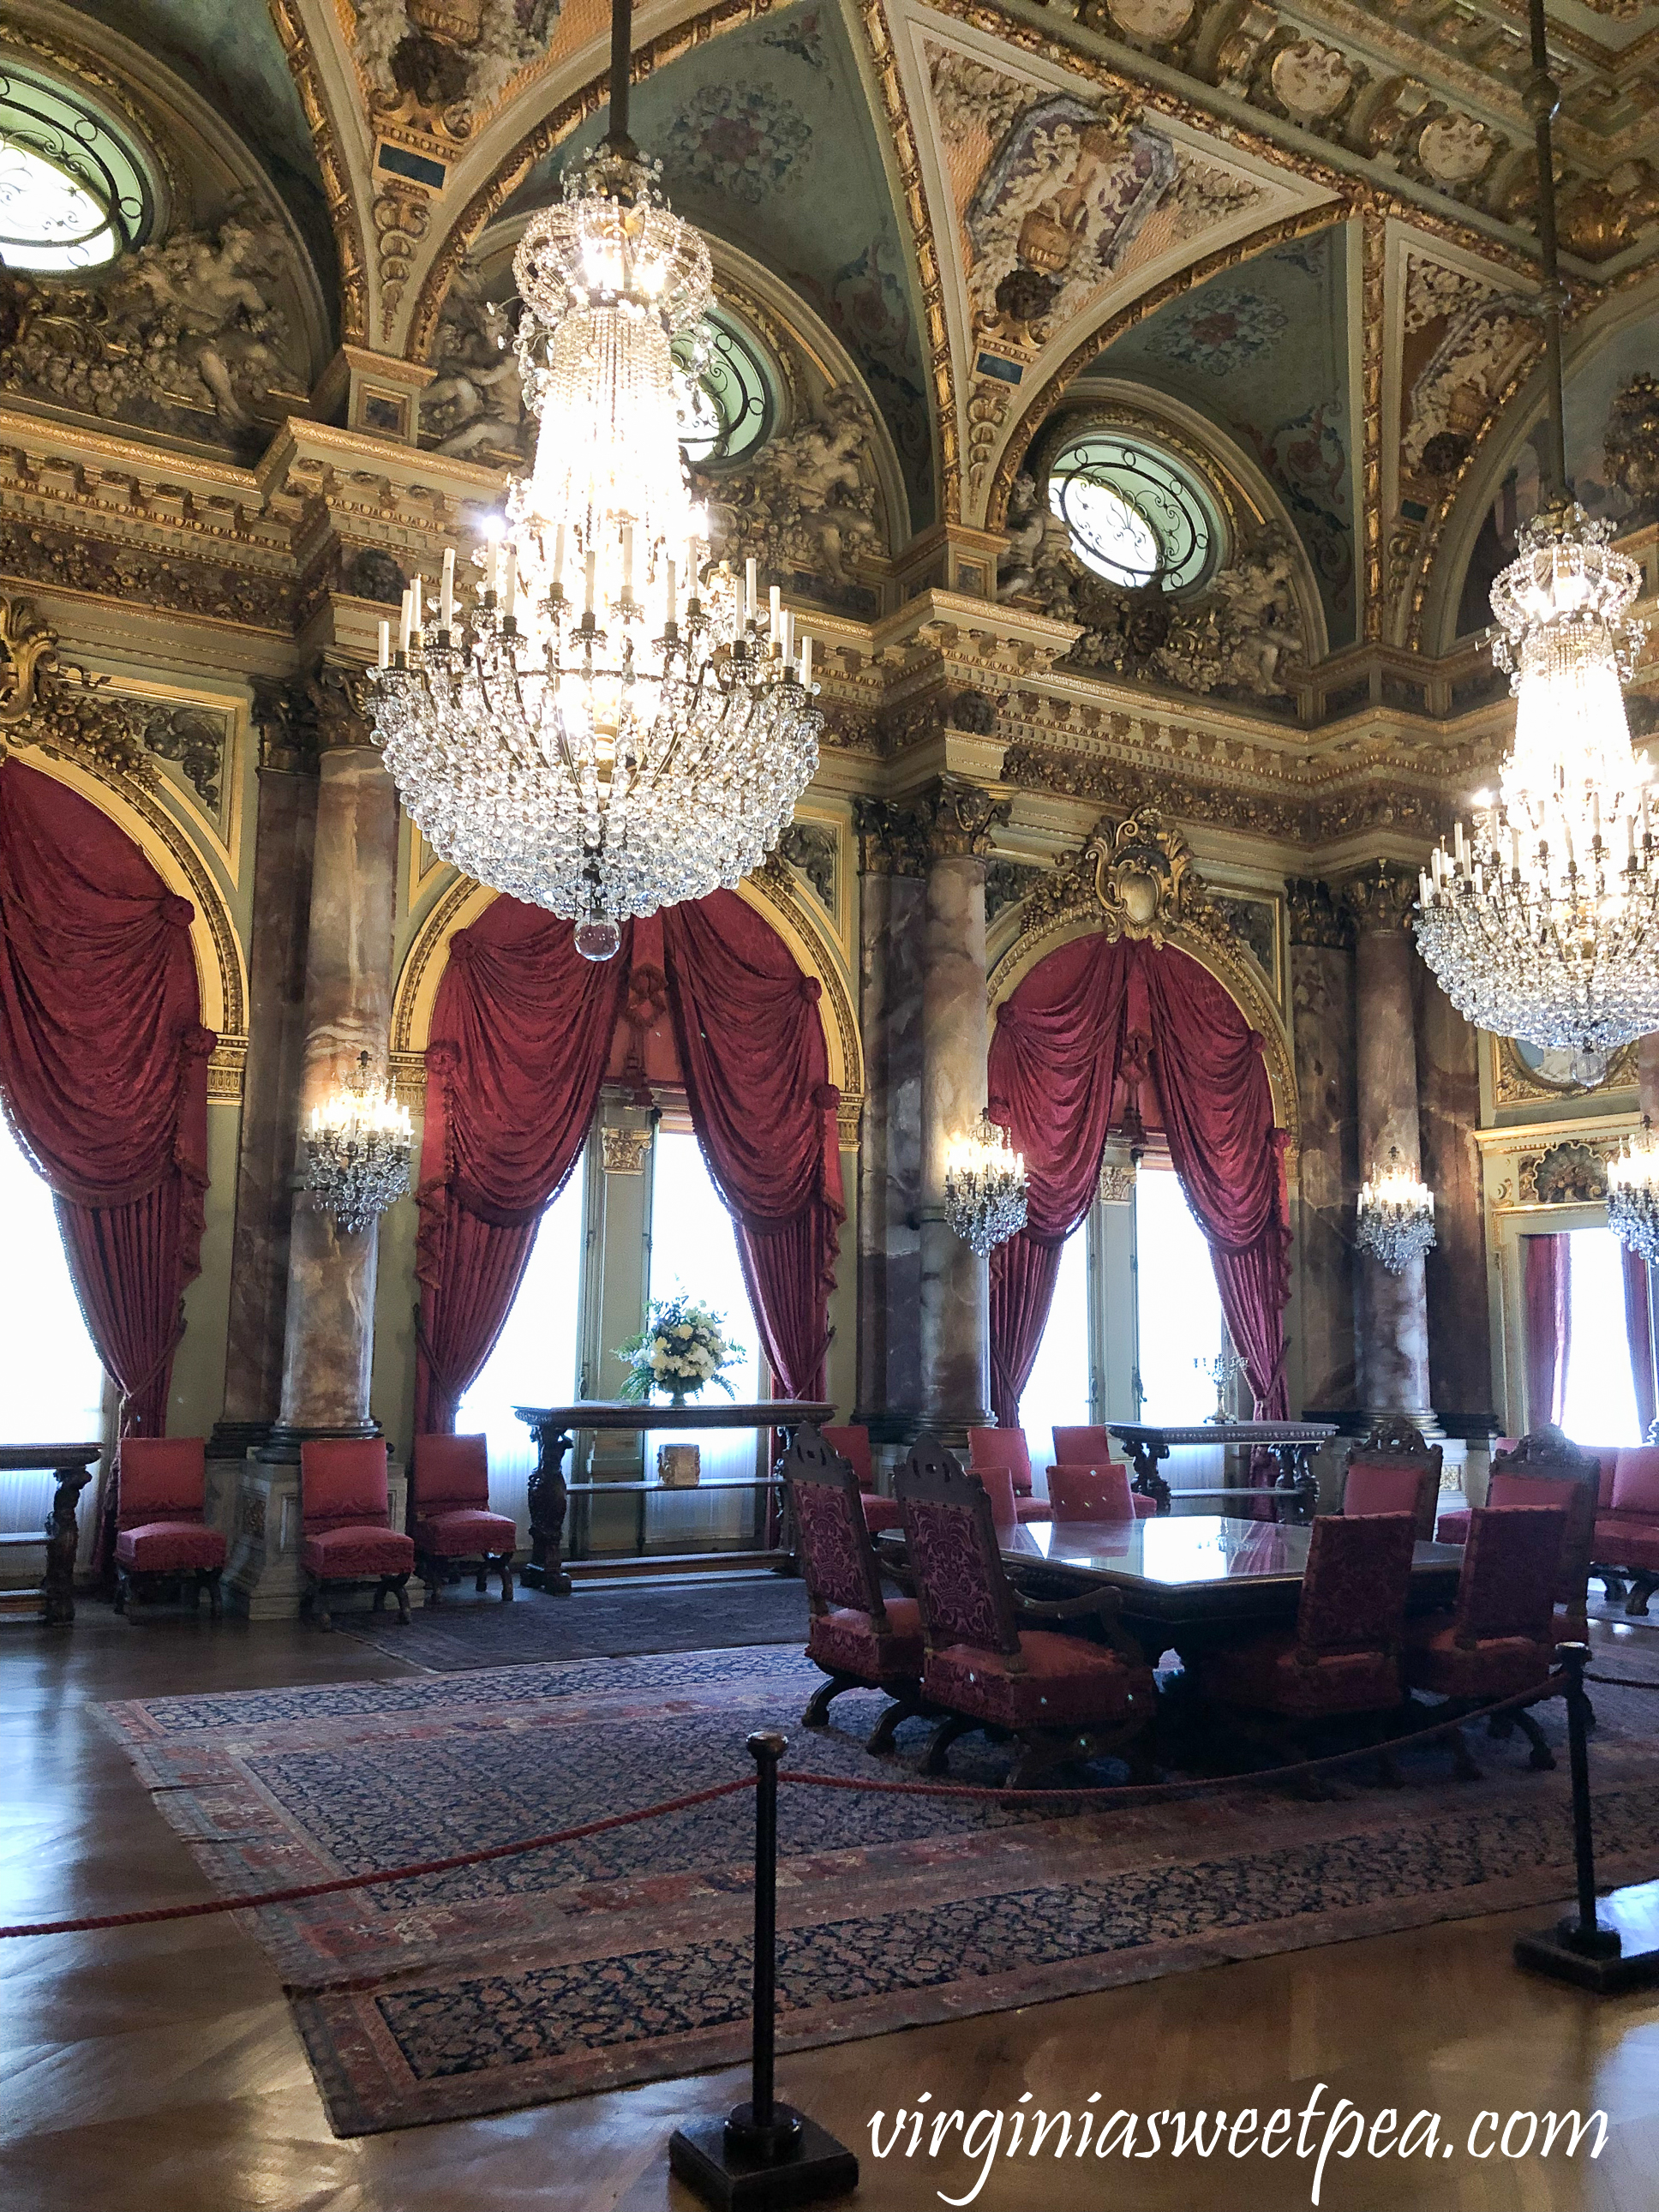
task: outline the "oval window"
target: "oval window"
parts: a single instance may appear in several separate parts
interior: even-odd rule
[[[1072,437],[1058,450],[1049,466],[1047,482],[1049,509],[1065,523],[1078,557],[1095,573],[1127,589],[1158,585],[1166,591],[1177,592],[1203,582],[1213,568],[1221,538],[1221,523],[1210,498],[1189,473],[1163,453],[1132,437],[1094,430]]]
[[[9,269],[52,274],[94,270],[112,261],[139,240],[149,222],[154,198],[138,155],[72,88],[14,70],[0,73],[0,264]]]

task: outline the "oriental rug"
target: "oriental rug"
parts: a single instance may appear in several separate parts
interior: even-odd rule
[[[445,1593],[439,1607],[416,1609],[406,1628],[389,1612],[335,1614],[335,1627],[395,1657],[440,1673],[536,1661],[586,1659],[774,1644],[805,1644],[809,1613],[804,1582],[767,1571],[752,1575],[731,1572],[692,1579],[599,1584],[583,1582],[567,1597],[520,1588],[511,1605],[502,1605],[495,1585],[482,1597],[471,1588]]]
[[[1236,1960],[1570,1896],[1571,1831],[1565,1771],[1532,1773],[1520,1738],[1475,1744],[1485,1779],[1456,1784],[1443,1747],[1409,1753],[1403,1790],[1346,1784],[1326,1802],[1258,1788],[1115,1808],[1107,1790],[1084,1812],[787,1787],[782,1790],[779,1904],[780,2045],[784,2051],[1018,2006]],[[246,1915],[285,1982],[334,2130],[345,2136],[474,2115],[737,2063],[747,2054],[753,1807],[747,1793],[530,1856]],[[797,1652],[755,1648],[130,1703],[105,1709],[160,1807],[225,1894],[414,1863],[573,1825],[752,1771],[744,1739],[756,1727],[781,1725],[792,1738],[786,1765],[865,1778],[914,1776],[922,1724],[906,1724],[897,1760],[872,1760],[859,1744],[878,1710],[875,1696],[845,1696],[827,1733],[802,1732],[797,1717],[817,1675]],[[1601,1688],[1592,1753],[1600,1872],[1610,1882],[1659,1874],[1659,1696]],[[953,1779],[999,1779],[1009,1753],[968,1738],[953,1753]],[[1554,1705],[1540,1713],[1558,1743],[1562,1716]]]

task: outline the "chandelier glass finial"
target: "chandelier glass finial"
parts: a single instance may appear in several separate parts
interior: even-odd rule
[[[1589,521],[1568,494],[1565,478],[1565,414],[1551,123],[1559,96],[1548,72],[1542,0],[1530,0],[1533,72],[1527,88],[1537,143],[1543,283],[1540,294],[1549,399],[1544,436],[1541,510],[1521,531],[1518,556],[1493,582],[1494,660],[1510,677],[1516,701],[1516,732],[1496,795],[1477,794],[1472,829],[1456,824],[1450,849],[1442,842],[1421,878],[1416,929],[1420,951],[1455,1005],[1476,1025],[1540,1046],[1606,1051],[1659,1026],[1659,866],[1645,766],[1632,747],[1623,696],[1644,629],[1627,616],[1642,583],[1638,565],[1611,546],[1612,524]]]
[[[1607,1164],[1607,1224],[1622,1243],[1651,1265],[1659,1262],[1659,1141],[1654,1136],[1649,1117],[1644,1116],[1641,1133],[1627,1139]]]
[[[1028,1207],[1028,1181],[1023,1157],[1011,1149],[1006,1132],[982,1113],[969,1135],[952,1141],[945,1165],[945,1218],[952,1230],[981,1258],[1025,1225]]]
[[[711,560],[679,449],[672,341],[700,323],[711,303],[712,274],[707,242],[666,206],[658,175],[627,137],[629,9],[623,0],[612,14],[611,132],[591,159],[566,174],[562,201],[531,216],[514,258],[525,312],[516,343],[527,403],[539,427],[532,474],[510,484],[504,532],[472,553],[473,588],[458,597],[454,550],[446,552],[434,623],[420,580],[406,593],[396,641],[382,623],[372,710],[389,771],[428,846],[482,883],[575,920],[577,948],[594,960],[615,955],[623,920],[738,884],[772,849],[818,764],[811,647],[773,588],[763,603],[752,560],[740,576]]]
[[[1371,1254],[1388,1273],[1398,1275],[1436,1245],[1433,1194],[1402,1162],[1398,1147],[1391,1148],[1389,1168],[1380,1176],[1374,1173],[1361,1188],[1358,1202],[1356,1238],[1358,1248]]]
[[[375,1075],[369,1054],[365,1051],[325,1103],[314,1108],[305,1136],[307,1163],[306,1185],[345,1232],[361,1231],[409,1190],[412,1137],[410,1118],[389,1080]]]

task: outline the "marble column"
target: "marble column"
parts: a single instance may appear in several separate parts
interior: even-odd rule
[[[1296,1255],[1301,1273],[1299,1310],[1305,1404],[1310,1414],[1356,1405],[1354,1254],[1352,1215],[1358,1178],[1354,1021],[1354,955],[1352,919],[1322,880],[1295,879],[1287,886],[1294,1049],[1302,1131],[1299,1167],[1300,1216]]]
[[[883,801],[860,800],[854,803],[860,846],[860,1030],[865,1053],[865,1097],[860,1155],[857,1402],[853,1418],[868,1427],[877,1443],[912,1442],[920,1425],[921,1379],[920,1336],[922,1032],[922,915],[926,859],[906,834],[906,818]]]
[[[1417,888],[1414,876],[1383,863],[1345,886],[1345,900],[1355,921],[1356,1046],[1359,1169],[1365,1178],[1386,1170],[1395,1149],[1401,1165],[1417,1174],[1421,1169],[1413,968],[1417,957],[1407,920]],[[1423,1429],[1437,1428],[1431,1409],[1425,1262],[1416,1258],[1396,1276],[1368,1255],[1357,1255],[1357,1351],[1361,1401],[1368,1418],[1403,1417]]]
[[[1480,1125],[1480,1084],[1477,1031],[1446,996],[1425,963],[1415,968],[1420,1132],[1424,1178],[1436,1196],[1437,1242],[1425,1261],[1431,1399],[1443,1421],[1450,1420],[1454,1433],[1478,1435],[1495,1422],[1482,1168],[1475,1133]]]
[[[365,1050],[383,1064],[389,1035],[398,817],[395,789],[367,734],[356,671],[324,667],[317,688],[320,749],[305,981],[305,1028],[294,1144],[296,1165],[302,1157],[299,1131]],[[309,1195],[295,1198],[290,1237],[280,1414],[271,1448],[292,1450],[307,1435],[373,1436],[381,1432],[369,1407],[378,1225],[347,1233]]]
[[[292,687],[256,684],[255,717],[260,736],[252,901],[257,921],[249,951],[249,1012],[231,1273],[223,1414],[215,1428],[210,1455],[237,1457],[268,1438],[281,1399],[296,1118],[305,1032],[305,977],[317,792],[317,761],[303,702]]]
[[[985,867],[993,821],[1006,818],[1011,807],[963,779],[946,775],[915,803],[915,832],[927,858],[922,905],[921,1107],[920,1324],[921,1413],[924,1425],[952,1444],[965,1444],[967,1428],[989,1422],[988,1268],[949,1227],[945,1216],[945,1175],[950,1144],[969,1132],[986,1105],[988,1037],[986,961]]]

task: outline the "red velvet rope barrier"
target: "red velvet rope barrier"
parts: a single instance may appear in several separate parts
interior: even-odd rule
[[[95,1931],[250,1910],[437,1875],[556,1846],[690,1808],[756,1788],[752,1775],[660,1802],[547,1834],[387,1869],[186,1905],[0,1927],[0,1939]],[[779,1770],[781,1782],[870,1794],[899,1794],[988,1802],[1005,1807],[1086,1800],[1108,1811],[1131,1803],[1156,1802],[1226,1788],[1265,1786],[1351,1764],[1431,1740],[1558,1692],[1531,1690],[1404,1736],[1253,1773],[1103,1789],[1097,1785],[1022,1790],[945,1783],[876,1781]],[[1620,1677],[1589,1677],[1625,1687],[1659,1688],[1659,1682],[1623,1682]]]

